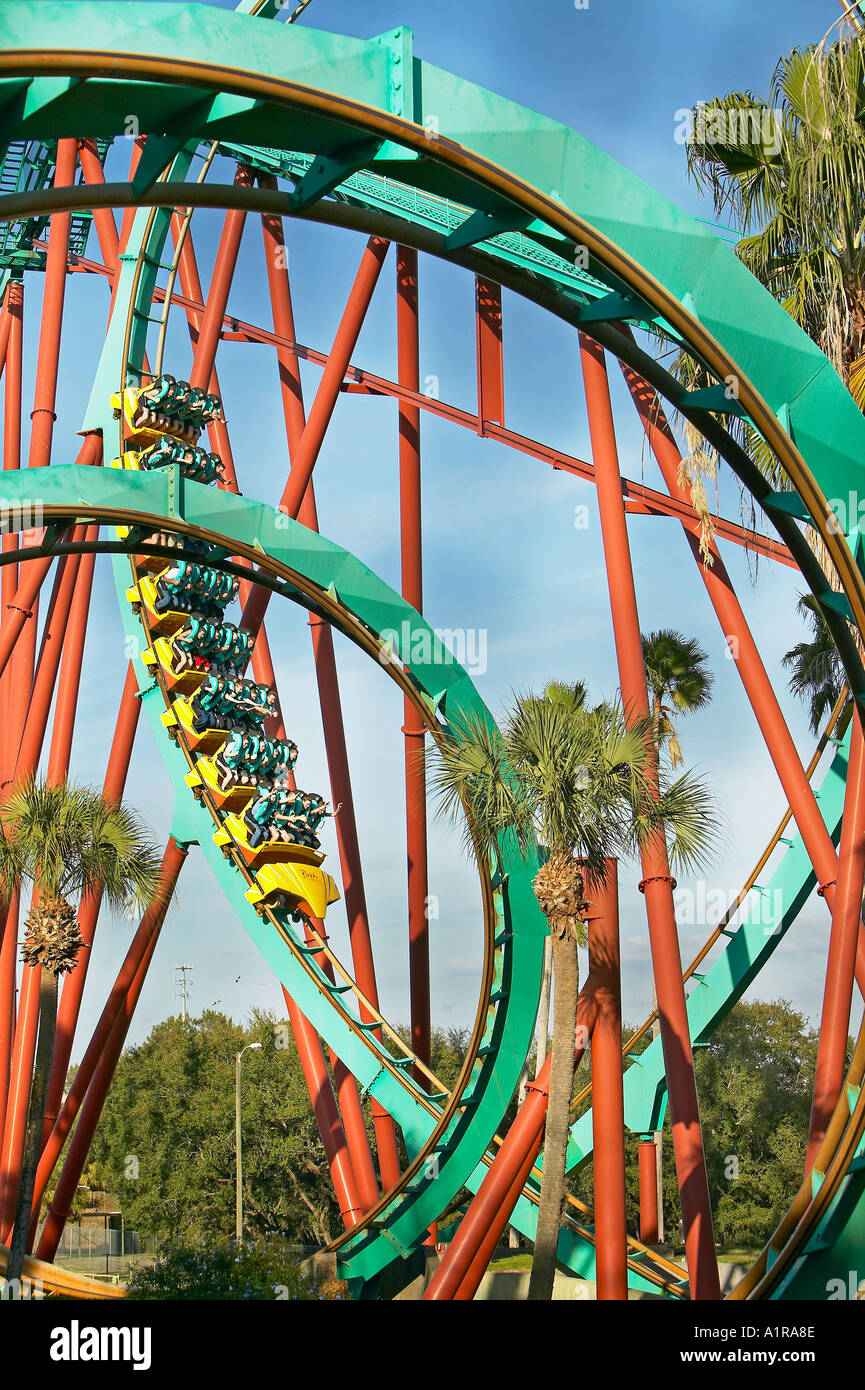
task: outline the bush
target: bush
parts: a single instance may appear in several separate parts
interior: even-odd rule
[[[161,1249],[154,1263],[137,1265],[131,1272],[128,1283],[128,1296],[135,1300],[161,1301],[256,1300],[297,1300],[342,1299],[347,1297],[347,1287],[340,1281],[333,1280],[318,1286],[300,1268],[284,1240],[272,1238],[253,1244],[239,1244],[235,1241],[210,1240],[197,1246],[169,1245]]]

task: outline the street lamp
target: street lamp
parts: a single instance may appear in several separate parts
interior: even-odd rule
[[[242,1160],[241,1113],[241,1059],[246,1050],[261,1050],[262,1044],[258,1042],[254,1042],[247,1045],[236,1055],[235,1098],[236,1177],[236,1239],[239,1244],[243,1238]]]

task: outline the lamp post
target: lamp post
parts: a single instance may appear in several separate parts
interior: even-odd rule
[[[246,1045],[236,1056],[235,1079],[235,1128],[236,1150],[236,1240],[240,1243],[243,1238],[242,1158],[241,1111],[241,1059],[246,1050],[261,1050],[263,1044],[256,1042]]]

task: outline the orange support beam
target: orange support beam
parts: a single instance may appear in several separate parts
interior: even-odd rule
[[[378,1009],[378,995],[339,686],[331,626],[310,613],[310,628],[333,804],[343,807],[335,824],[353,963],[358,986],[374,1007]],[[310,420],[306,421],[297,355],[286,344],[294,341],[295,329],[282,222],[278,217],[262,217],[265,257],[275,333],[283,340],[277,354],[291,472],[283,494],[282,509],[303,450],[317,455],[336,403],[336,394],[330,395],[335,376],[325,371]],[[332,349],[348,360],[363,321],[348,313],[353,300],[355,316],[364,297],[372,294],[378,271],[365,253]],[[379,1102],[372,1101],[372,1112],[382,1184],[386,1189],[394,1185],[401,1174],[395,1124]],[[258,587],[245,604],[242,625],[255,631],[263,619],[270,592]],[[319,530],[312,477],[303,494],[298,520],[312,530]],[[366,1164],[361,1135],[348,1135],[356,1168]],[[323,430],[316,446],[308,432],[312,427]],[[262,187],[274,186],[273,179],[261,178]],[[372,1021],[363,1009],[364,1021]]]
[[[479,433],[483,436],[487,422],[505,427],[504,399],[502,290],[499,285],[481,276],[475,276],[476,343]]]
[[[713,1231],[711,1205],[702,1136],[669,863],[664,835],[659,832],[641,852],[644,890],[671,1114],[673,1142],[685,1233],[685,1243],[692,1299],[719,1300],[721,1296]],[[625,711],[636,717],[648,717],[649,707],[639,619],[604,349],[581,333],[579,339],[606,567],[608,578],[620,687]]]
[[[865,881],[865,743],[859,710],[854,708],[838,861],[838,880],[833,909],[806,1160],[806,1171],[812,1167],[841,1092],[846,1066],[846,1056],[862,907],[863,885]]]
[[[297,518],[344,380],[345,374],[355,347],[390,244],[381,238],[371,237],[365,250],[315,396],[303,434],[293,459],[291,470],[279,508],[292,518]]]
[[[639,1158],[640,1241],[646,1246],[658,1244],[659,1216],[657,1171],[657,1150],[653,1135],[641,1136],[639,1147]]]
[[[589,887],[588,894],[593,903],[587,919],[590,972],[595,981],[596,1019],[592,1035],[591,1050],[596,1280],[597,1300],[627,1300],[627,1225],[625,1187],[625,1131],[623,1091],[621,993],[617,861],[609,859],[603,887]]]
[[[426,1301],[468,1301],[472,1300],[541,1149],[548,1101],[551,1061],[550,1053],[536,1079],[527,1083],[526,1098],[502,1143],[424,1295]],[[590,975],[578,999],[574,1065],[579,1065],[596,1019],[595,981]]]
[[[77,967],[64,978],[60,994],[51,1074],[47,1094],[43,1149],[56,1122],[63,1094],[80,1007],[87,975],[101,902],[101,895],[90,895],[80,903],[78,915],[78,927],[84,943],[79,953]],[[135,671],[130,661],[114,727],[114,732],[103,788],[103,795],[107,800],[118,801],[122,799],[141,708]]]
[[[405,784],[410,986],[412,1049],[426,1065],[430,1065],[431,1029],[426,782],[423,758],[426,730],[410,699],[404,697]],[[401,401],[398,414],[399,448],[401,569],[403,598],[418,612],[423,611],[420,409]],[[399,246],[397,258],[397,326],[398,372],[400,384],[412,391],[419,391],[418,263],[416,250]],[[416,1069],[415,1080],[424,1085],[423,1074]]]
[[[147,973],[179,874],[187,855],[187,848],[169,837],[163,859],[158,896],[143,914],[135,939],[143,945],[137,967],[119,1002],[119,1006],[90,1081],[38,1246],[37,1258],[53,1260],[86,1162],[90,1147]],[[44,1192],[46,1178],[39,1186],[39,1174],[47,1160],[44,1152],[37,1173],[37,1187],[34,1193],[34,1215],[38,1210],[36,1191]]]

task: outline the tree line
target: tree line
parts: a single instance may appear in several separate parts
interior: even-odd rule
[[[191,1020],[172,1017],[157,1024],[144,1042],[124,1051],[94,1140],[88,1181],[111,1194],[129,1225],[151,1241],[194,1242],[231,1235],[234,1219],[234,1057],[248,1042],[262,1042],[262,1051],[246,1053],[243,1077],[244,1202],[248,1234],[255,1239],[277,1234],[296,1244],[324,1244],[342,1230],[324,1152],[311,1109],[296,1048],[274,1014],[256,1010],[244,1026],[213,1010]],[[802,1014],[783,1001],[737,1004],[705,1049],[698,1049],[696,1065],[717,1238],[722,1247],[755,1250],[772,1232],[802,1178],[817,1036]],[[468,1029],[433,1031],[432,1068],[447,1085],[455,1082],[466,1053]],[[628,1137],[626,1178],[630,1227],[638,1233],[637,1135]],[[680,1218],[671,1143],[664,1144],[666,1221],[674,1234]],[[591,1164],[569,1177],[569,1191],[592,1204]],[[464,1191],[439,1227],[445,1239],[471,1194]],[[578,1091],[587,1079],[585,1060],[574,1079]],[[502,1129],[511,1123],[517,1106],[513,1101]],[[369,1140],[375,1153],[374,1130],[367,1114]]]

